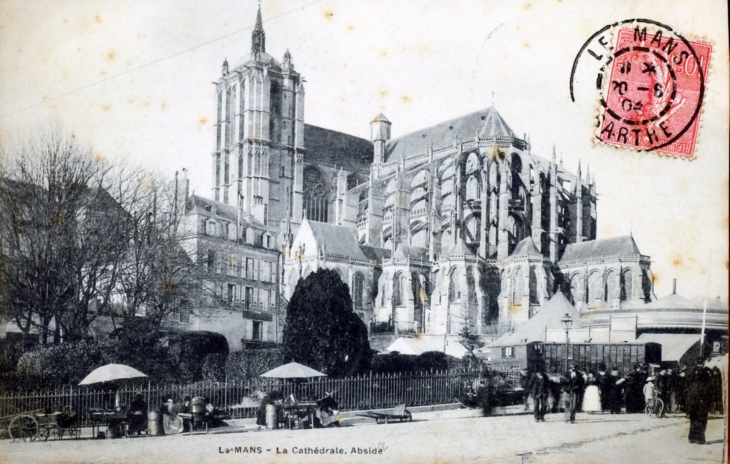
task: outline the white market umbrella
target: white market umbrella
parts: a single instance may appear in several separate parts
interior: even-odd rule
[[[291,378],[306,378],[327,376],[325,374],[296,362],[292,362],[273,369],[261,375],[261,377],[290,379]]]
[[[147,377],[147,375],[131,367],[120,364],[109,364],[98,368],[93,371],[82,380],[79,384],[79,386],[112,381],[130,379],[134,378]]]

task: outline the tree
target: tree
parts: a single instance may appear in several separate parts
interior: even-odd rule
[[[42,342],[52,335],[54,343],[60,343],[62,337],[72,340],[82,339],[97,311],[89,311],[90,306],[101,310],[109,304],[116,277],[116,266],[123,255],[125,245],[123,211],[108,192],[113,182],[112,165],[101,159],[94,159],[89,149],[80,146],[74,138],[57,129],[50,129],[13,147],[3,146],[0,189],[0,226],[2,245],[0,280],[3,290],[0,304],[4,313],[15,322],[25,335],[33,331],[40,333]]]
[[[184,215],[185,199],[177,187],[154,173],[140,169],[125,169],[94,155],[91,150],[80,145],[74,137],[56,126],[30,136],[13,145],[3,144],[0,159],[0,285],[0,315],[14,321],[24,334],[38,333],[44,345],[51,336],[54,344],[84,339],[93,320],[100,314],[121,319],[122,328],[135,326],[134,319],[145,315],[155,331],[164,320],[185,311],[205,316],[208,306],[199,267],[184,250],[183,241],[187,239],[181,219]]]
[[[372,357],[365,325],[353,310],[349,289],[334,270],[320,269],[299,281],[289,302],[283,334],[283,356],[286,361],[295,361],[336,377],[356,374],[369,368]]]

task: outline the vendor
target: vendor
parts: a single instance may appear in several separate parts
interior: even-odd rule
[[[135,398],[131,403],[128,412],[129,428],[128,430],[129,434],[140,434],[147,429],[147,416],[148,408],[147,403],[144,401],[142,393],[137,392]]]
[[[320,419],[322,427],[332,427],[340,425],[336,418],[339,403],[333,398],[332,392],[325,392],[325,397],[318,401]]]

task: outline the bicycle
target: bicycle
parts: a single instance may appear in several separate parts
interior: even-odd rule
[[[654,416],[661,419],[664,408],[664,402],[659,398],[655,397],[647,401],[645,408],[645,413],[650,416]]]

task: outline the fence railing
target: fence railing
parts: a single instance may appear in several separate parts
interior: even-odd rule
[[[233,419],[255,417],[260,405],[254,394],[260,390],[268,392],[279,391],[285,396],[294,394],[296,398],[316,400],[324,397],[326,392],[333,392],[341,411],[389,408],[404,403],[409,406],[419,406],[452,403],[470,388],[476,388],[482,379],[479,372],[457,371],[436,371],[432,372],[385,374],[373,374],[344,378],[319,378],[302,382],[263,378],[248,381],[215,383],[203,382],[184,385],[176,384],[131,383],[120,386],[117,390],[101,390],[85,387],[71,387],[54,390],[31,392],[5,392],[0,397],[0,419],[35,410],[65,410],[74,412],[84,426],[88,425],[88,414],[91,409],[114,408],[117,395],[121,406],[129,405],[137,393],[141,393],[150,410],[157,410],[168,398],[180,403],[185,396],[203,397],[218,408],[223,410]]]

